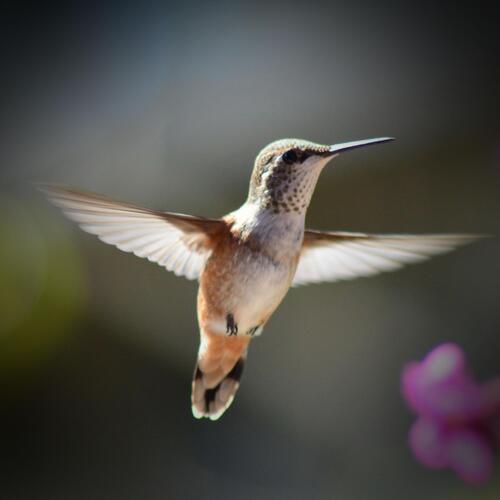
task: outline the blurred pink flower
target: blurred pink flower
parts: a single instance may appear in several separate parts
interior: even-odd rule
[[[491,475],[493,450],[499,441],[500,405],[500,376],[482,384],[475,382],[468,368],[463,350],[457,344],[447,343],[434,348],[421,362],[412,362],[405,367],[402,374],[402,392],[409,405],[418,416],[410,430],[409,437],[410,446],[416,458],[423,464],[432,468],[451,468],[464,480],[471,483],[480,483],[486,481]]]

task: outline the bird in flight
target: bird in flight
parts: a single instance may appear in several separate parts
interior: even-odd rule
[[[197,303],[200,343],[192,384],[191,402],[193,415],[198,418],[218,419],[232,402],[239,385],[250,341],[261,334],[265,325],[292,286],[368,276],[397,269],[408,263],[419,262],[475,240],[476,236],[461,234],[428,234],[420,235],[394,234],[380,235],[359,233],[318,231],[305,229],[305,215],[321,171],[332,159],[349,150],[390,141],[388,136],[333,145],[322,145],[299,139],[284,139],[269,144],[256,156],[247,199],[241,207],[219,219],[213,219],[147,209],[78,190],[50,185],[40,187],[50,200],[85,231],[98,236],[103,241],[156,263],[180,276],[199,281]]]

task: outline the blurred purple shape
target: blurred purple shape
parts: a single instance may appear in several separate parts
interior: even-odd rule
[[[492,468],[492,453],[499,436],[500,410],[500,376],[482,384],[476,383],[469,370],[462,349],[455,344],[445,343],[432,350],[421,362],[410,363],[404,368],[401,381],[403,394],[410,407],[418,416],[409,433],[409,444],[416,458],[423,464],[431,468],[451,468],[464,480],[471,483],[482,483],[490,477]]]
[[[444,430],[437,421],[424,417],[420,417],[415,421],[410,430],[409,437],[410,445],[417,459],[425,465],[431,468],[442,468],[447,466],[447,462],[442,444],[444,440]]]

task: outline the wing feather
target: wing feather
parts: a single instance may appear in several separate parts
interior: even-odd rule
[[[209,219],[181,214],[144,209],[131,204],[115,201],[99,195],[57,186],[40,186],[40,190],[47,196],[52,203],[60,208],[68,218],[78,223],[83,230],[96,236],[104,242],[115,246],[121,250],[155,262],[178,275],[183,275],[190,279],[198,278],[212,250],[212,237],[224,224],[221,220]]]
[[[435,234],[413,235],[400,234],[374,235],[359,233],[333,232],[326,232],[305,230],[303,246],[296,273],[292,285],[351,279],[358,277],[375,275],[381,272],[390,271],[398,269],[406,264],[420,262],[433,256],[445,253],[475,240],[481,236],[464,234]]]

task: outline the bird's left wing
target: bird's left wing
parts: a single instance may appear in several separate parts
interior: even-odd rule
[[[448,252],[456,247],[475,241],[479,236],[462,234],[436,234],[414,235],[399,234],[389,235],[374,235],[358,233],[334,232],[327,232],[306,230],[301,253],[296,273],[293,282],[294,286],[303,284],[352,279],[358,277],[375,275],[381,272],[395,270],[407,264],[419,262],[436,255]]]
[[[219,231],[224,223],[219,220],[203,218],[180,214],[149,210],[126,203],[114,201],[105,197],[72,189],[55,186],[39,186],[52,203],[61,208],[67,217],[76,222],[85,231],[98,236],[103,241],[113,245],[120,249],[155,262],[178,275],[182,275],[189,279],[197,279],[212,250],[212,241],[211,236]]]

